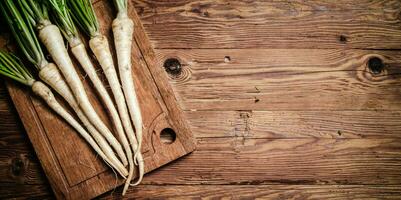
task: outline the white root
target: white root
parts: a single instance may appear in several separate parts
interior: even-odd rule
[[[132,186],[135,186],[140,184],[143,178],[144,172],[144,162],[142,154],[140,154],[142,153],[138,154],[137,159],[136,157],[138,164],[138,169],[139,167],[138,171],[139,173],[137,181],[133,184],[129,184]],[[129,180],[128,177],[127,180]]]
[[[136,141],[132,141],[131,136],[135,135],[128,112],[123,92],[122,92],[120,84],[113,61],[108,42],[106,37],[102,35],[97,36],[92,38],[89,42],[90,47],[95,55],[105,74],[110,86],[115,99],[120,116],[126,133],[131,144],[131,145],[135,144],[136,146]],[[129,172],[127,180],[128,184],[131,178],[132,179],[133,174],[134,166],[131,166]],[[125,140],[123,146],[128,145],[128,149],[130,149],[128,142],[125,136]],[[132,155],[127,158],[132,160]],[[135,153],[136,149],[133,149]],[[128,185],[126,183],[126,188]]]
[[[52,88],[63,97],[75,112],[89,132],[99,145],[111,162],[108,163],[122,176],[125,177],[129,174],[126,169],[120,161],[118,160],[110,146],[100,133],[96,129],[89,121],[82,111],[75,99],[70,89],[57,68],[53,63],[49,63],[44,67],[42,67],[39,73],[39,77]]]
[[[121,120],[110,96],[102,82],[98,76],[94,67],[84,46],[81,41],[77,39],[78,40],[75,44],[71,44],[71,50],[73,54],[80,64],[92,82],[95,88],[102,100],[111,115],[112,121],[117,131],[120,140],[125,137],[123,127],[121,123]]]
[[[49,24],[39,29],[39,37],[43,43],[46,47],[50,54],[62,73],[65,79],[72,91],[79,105],[82,109],[90,121],[106,139],[116,151],[124,165],[128,165],[127,159],[123,150],[120,144],[108,128],[102,121],[91,104],[88,98],[82,83],[74,67],[66,49],[64,43],[62,36],[59,30],[56,25]]]
[[[112,165],[112,163],[109,159],[103,152],[97,144],[81,125],[58,103],[50,89],[44,84],[41,81],[37,81],[33,83],[32,87],[32,91],[37,95],[43,99],[52,110],[53,110],[71,125],[90,145],[101,158],[111,165]]]
[[[133,123],[135,127],[136,135],[136,140],[133,134],[129,134],[128,137],[130,140],[133,149],[135,153],[135,159],[138,163],[139,170],[138,181],[133,185],[136,185],[140,183],[144,174],[144,164],[143,159],[141,153],[142,135],[143,127],[142,117],[140,107],[135,89],[134,82],[132,75],[131,53],[131,49],[133,37],[134,26],[133,21],[129,18],[125,12],[119,12],[117,18],[113,20],[112,26],[118,61],[119,73],[122,84],[123,89],[131,118]],[[130,177],[128,177],[126,181],[130,181]]]
[[[112,100],[102,82],[98,76],[94,67],[88,55],[85,47],[79,38],[74,38],[70,43],[71,51],[89,77],[98,93],[109,112],[113,123],[116,128],[119,140],[120,140],[127,155],[129,165],[131,165],[130,160],[131,162],[132,153],[123,128],[120,118]],[[131,172],[131,166],[130,169]]]

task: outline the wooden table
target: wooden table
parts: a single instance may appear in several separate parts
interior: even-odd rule
[[[283,0],[279,1],[271,0],[171,0],[167,1],[147,0],[134,0],[135,7],[156,50],[159,60],[159,67],[166,67],[180,105],[184,110],[198,141],[197,151],[146,176],[142,185],[131,189],[127,196],[136,198],[213,197],[258,197],[282,199],[292,198],[309,199],[401,198],[401,1],[397,0]],[[2,81],[0,91],[0,198],[20,197],[49,198],[53,195]],[[121,191],[120,187],[116,192],[103,195],[104,198],[119,198]],[[177,59],[181,67],[163,63],[170,58]]]

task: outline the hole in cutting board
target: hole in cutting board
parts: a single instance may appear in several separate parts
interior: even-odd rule
[[[160,134],[160,139],[162,143],[167,144],[172,144],[176,139],[176,134],[174,130],[170,128],[166,128],[162,130]]]

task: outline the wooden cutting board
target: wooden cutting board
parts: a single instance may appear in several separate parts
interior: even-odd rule
[[[78,135],[74,130],[47,107],[44,103],[33,96],[29,89],[23,86],[9,82],[8,87],[9,93],[15,105],[29,137],[55,194],[59,199],[90,199],[113,189],[123,183],[104,163]],[[129,13],[135,24],[135,41],[132,48],[133,75],[140,102],[145,127],[144,134],[144,142],[142,150],[145,160],[146,172],[153,170],[195,150],[195,141],[174,96],[172,89],[169,84],[164,69],[160,66],[156,66],[155,55],[134,8],[131,1]],[[114,47],[111,28],[111,23],[116,13],[110,0],[100,0],[93,3],[104,34],[108,36],[111,47]],[[77,70],[81,72],[82,78],[92,102],[103,119],[108,122],[110,121],[84,72],[76,65]],[[1,46],[5,47],[7,39],[3,37]],[[166,136],[169,140],[162,140],[161,136]],[[103,76],[100,69],[98,74]]]

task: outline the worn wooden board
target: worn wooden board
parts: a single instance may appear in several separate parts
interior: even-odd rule
[[[400,14],[401,2],[396,0],[379,0],[371,1],[367,0],[355,1],[351,0],[331,1],[327,0],[307,1],[300,0],[290,1],[233,0],[229,2],[225,0],[177,0],[169,1],[147,0],[136,0],[135,4],[153,44],[159,48],[183,48],[187,49],[198,48],[222,48],[226,49],[235,48],[307,48],[311,49],[334,48],[354,48],[387,49],[401,48]]]
[[[350,185],[343,186],[341,185],[262,185],[222,185],[218,186],[208,185],[184,185],[160,186],[154,185],[152,186],[142,186],[136,189],[135,188],[136,199],[212,199],[272,199],[276,200],[289,199],[313,199],[317,200],[322,199],[334,199],[338,200],[347,199],[397,199],[401,198],[400,186],[372,186]],[[104,196],[104,199],[119,199],[118,195],[114,195],[112,196]]]
[[[108,191],[123,183],[97,156],[76,132],[48,108],[43,102],[35,98],[28,89],[13,83],[8,83],[8,89],[9,93],[16,107],[25,128],[54,192],[57,197],[63,199],[89,199]],[[145,171],[148,172],[191,152],[195,149],[194,139],[172,92],[163,69],[155,67],[153,59],[155,59],[153,51],[133,7],[130,5],[130,15],[135,23],[135,43],[132,48],[133,68],[133,74],[143,115],[144,127],[144,143],[142,151],[145,161]],[[111,24],[115,14],[113,5],[107,0],[94,2],[94,6],[104,34],[109,37],[109,42],[113,47]],[[82,77],[93,104],[104,120],[109,121],[107,115],[84,73],[82,73]],[[175,140],[172,144],[163,143],[160,134],[166,129],[173,129],[175,136]],[[82,71],[77,66],[77,70]]]
[[[324,138],[343,139],[366,138],[372,139],[395,138],[401,138],[401,111],[248,111],[186,111],[185,113],[192,129],[198,138],[240,137],[257,139],[262,138],[268,139],[309,138]]]
[[[212,138],[198,138],[197,151],[188,156],[182,158],[182,162],[173,163],[167,167],[156,171],[146,180],[153,184],[198,185],[206,184],[215,185],[252,185],[297,184],[336,185],[340,184],[373,185],[401,185],[401,140],[397,139],[323,139],[319,138],[291,139],[255,139],[238,136],[236,137]]]
[[[199,110],[279,110],[283,111],[294,110],[401,110],[401,90],[401,51],[360,50],[354,49],[188,49],[158,49],[158,66],[163,66],[163,60],[172,57],[177,58],[183,66],[182,74],[170,77],[182,107],[186,110],[192,109]],[[367,65],[368,61],[374,57],[381,58],[385,66],[382,73],[373,75]]]

